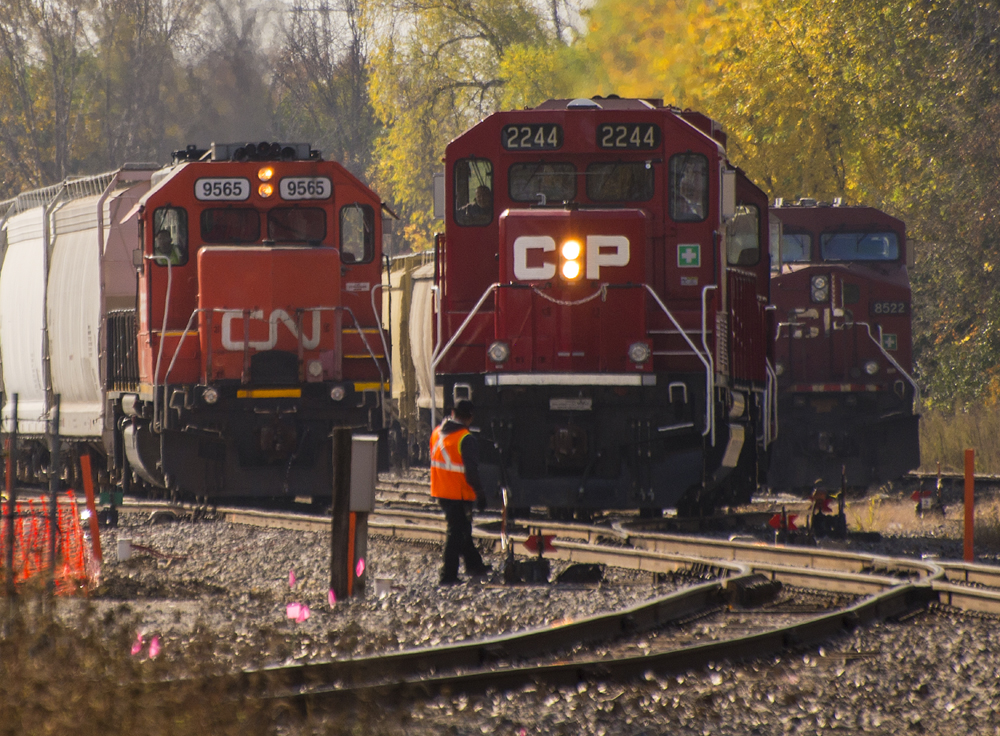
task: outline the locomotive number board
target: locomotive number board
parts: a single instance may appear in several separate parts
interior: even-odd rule
[[[198,201],[243,201],[248,199],[250,195],[250,181],[245,178],[201,178],[195,182],[195,196]]]
[[[644,150],[660,148],[661,132],[658,125],[645,123],[623,123],[613,124],[609,123],[598,125],[597,130],[597,146],[603,149],[623,149]]]
[[[554,150],[560,148],[563,142],[563,131],[561,126],[557,124],[524,124],[520,125],[508,125],[504,127],[501,134],[503,147],[507,150]]]
[[[871,313],[878,315],[903,315],[907,313],[907,303],[900,301],[875,301],[871,303]]]
[[[287,177],[280,180],[279,191],[282,200],[311,200],[328,199],[332,193],[332,183],[330,179],[325,177]]]

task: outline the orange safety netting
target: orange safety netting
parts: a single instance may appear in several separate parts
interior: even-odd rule
[[[59,595],[71,595],[88,591],[95,578],[96,571],[92,555],[80,524],[80,515],[74,494],[70,490],[57,506],[55,549],[55,592]],[[18,500],[15,507],[13,564],[15,585],[21,587],[28,583],[45,584],[49,575],[49,549],[51,530],[48,499],[44,496],[39,499]],[[3,502],[0,516],[0,591],[7,576],[8,542],[7,534],[10,502]]]

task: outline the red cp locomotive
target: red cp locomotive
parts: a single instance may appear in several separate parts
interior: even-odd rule
[[[0,278],[4,330],[0,335],[5,385],[4,420],[9,432],[16,412],[22,457],[38,456],[43,450],[46,420],[58,415],[63,442],[107,457],[108,482],[128,486],[135,476],[151,488],[194,498],[329,496],[332,479],[332,427],[378,428],[382,423],[381,397],[389,376],[380,331],[380,306],[371,298],[381,279],[381,199],[340,165],[323,159],[307,145],[263,143],[180,150],[168,168],[133,167],[24,194],[10,204],[2,224],[8,247]],[[20,318],[7,308],[20,302]]]
[[[774,488],[809,493],[812,489],[839,489],[844,481],[852,488],[896,479],[920,465],[918,415],[913,412],[919,390],[912,377],[911,298],[907,269],[913,256],[906,240],[904,223],[872,207],[821,204],[809,198],[790,203],[778,199],[771,211],[782,223],[781,243],[770,288],[777,311],[775,370],[778,376],[780,433],[772,448],[768,483]]]
[[[769,255],[766,196],[725,158],[725,136],[718,124],[701,114],[663,106],[659,100],[608,98],[547,101],[535,109],[495,113],[450,143],[446,150],[445,233],[436,240],[437,311],[433,367],[448,404],[468,396],[474,401],[483,452],[482,474],[489,504],[498,505],[504,488],[513,507],[546,506],[554,510],[629,508],[651,512],[676,506],[681,514],[706,512],[722,504],[747,501],[753,493],[774,410],[768,368]]]

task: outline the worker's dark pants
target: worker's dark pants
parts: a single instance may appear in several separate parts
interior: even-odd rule
[[[481,571],[484,566],[483,560],[473,541],[472,530],[473,502],[439,498],[438,500],[445,514],[447,525],[446,539],[444,549],[444,561],[441,577],[444,581],[457,578],[460,558],[464,559],[466,573],[471,574]]]

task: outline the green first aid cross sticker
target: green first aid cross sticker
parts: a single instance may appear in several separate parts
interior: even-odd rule
[[[888,334],[884,333],[882,336],[882,344],[884,349],[888,351],[896,351],[898,347],[897,334]]]
[[[678,266],[682,268],[689,267],[700,267],[700,244],[678,244],[677,256]]]

